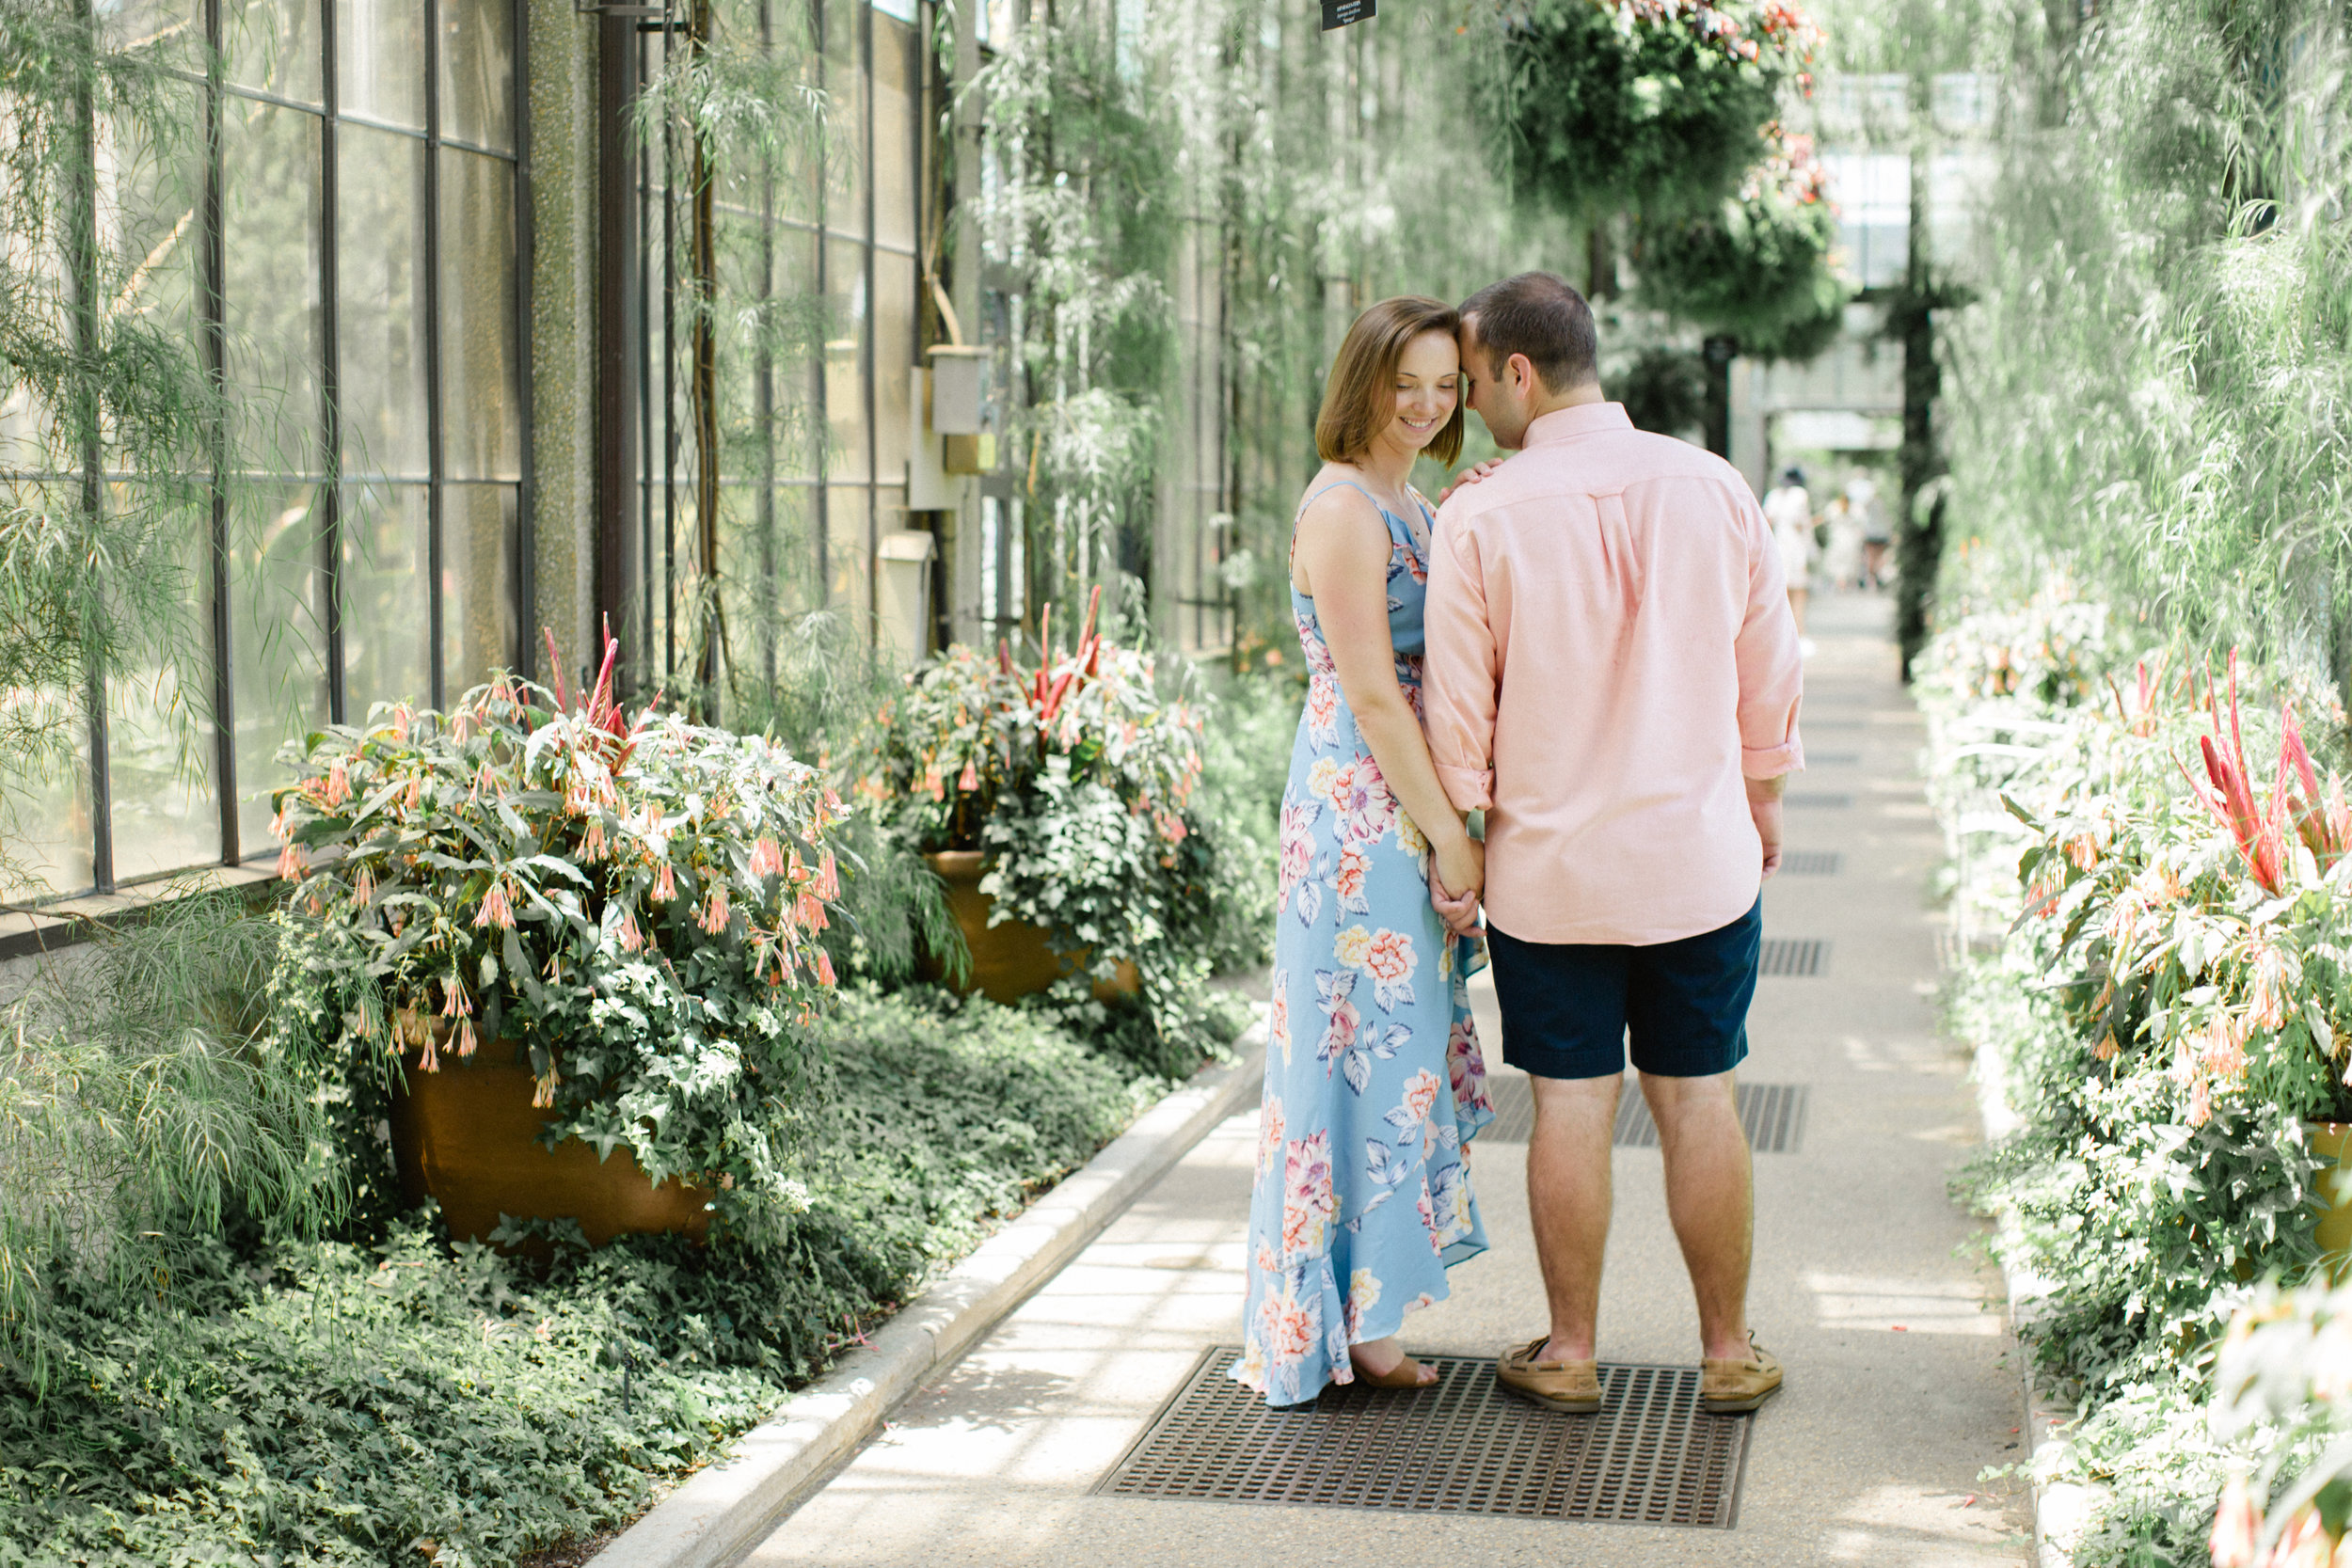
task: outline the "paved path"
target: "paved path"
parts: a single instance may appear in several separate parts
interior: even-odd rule
[[[1877,1568],[1949,1568],[2026,1560],[2025,1517],[2016,1493],[1987,1497],[1975,1476],[2013,1457],[2021,1395],[1994,1275],[1954,1255],[1976,1227],[1946,1199],[1947,1176],[1978,1135],[1964,1060],[1933,1029],[1937,925],[1926,891],[1941,845],[1915,776],[1921,727],[1894,680],[1884,601],[1853,597],[1818,603],[1805,727],[1814,763],[1798,791],[1850,795],[1851,805],[1790,810],[1790,846],[1843,854],[1838,875],[1780,878],[1767,893],[1767,937],[1824,938],[1832,947],[1823,977],[1764,979],[1753,1016],[1748,1082],[1811,1085],[1810,1117],[1800,1152],[1758,1155],[1754,1323],[1789,1368],[1788,1389],[1756,1419],[1737,1528],[1725,1531],[1092,1497],[1089,1492],[1211,1344],[1236,1340],[1255,1114],[1226,1123],[969,1356],[927,1388],[748,1560],[760,1568],[943,1568],[949,1564],[1126,1565],[1868,1563]],[[1656,1151],[1621,1148],[1602,1328],[1604,1359],[1690,1363],[1697,1355],[1695,1317],[1664,1212]],[[1494,1249],[1453,1272],[1454,1298],[1408,1322],[1406,1344],[1425,1352],[1485,1354],[1541,1328],[1541,1300],[1526,1224],[1522,1148],[1479,1142],[1474,1175]],[[1500,1032],[1488,989],[1480,1003],[1491,1055]]]

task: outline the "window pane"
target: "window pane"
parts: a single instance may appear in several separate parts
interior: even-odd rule
[[[324,671],[325,626],[318,490],[309,485],[250,483],[233,492],[230,534],[233,705],[241,854],[246,861],[269,859],[278,847],[267,832],[273,812],[266,792],[292,776],[276,759],[280,747],[324,722],[328,709]]]
[[[213,728],[205,719],[211,705],[209,651],[199,651],[190,669],[175,669],[168,662],[118,672],[109,682],[108,755],[115,875],[121,881],[218,862],[221,852]],[[202,535],[192,517],[183,531],[184,613],[190,626],[205,626],[209,587],[202,574],[206,556]],[[185,675],[194,689],[180,684]]]
[[[465,483],[445,485],[442,501],[444,675],[448,701],[453,704],[468,689],[487,679],[491,669],[512,667],[517,643],[513,583],[518,495],[514,485]]]
[[[92,836],[87,786],[87,724],[79,693],[25,686],[0,691],[0,725],[9,743],[0,749],[0,897],[24,898],[85,891],[90,886]],[[26,483],[11,487],[11,501],[56,515],[73,507],[79,487]],[[7,659],[17,678],[49,679],[36,650],[9,647],[10,655],[35,654],[29,669],[16,658]]]
[[[826,435],[817,415],[824,340],[833,335],[828,322],[811,317],[805,304],[814,298],[821,311],[825,302],[818,296],[816,261],[820,245],[813,235],[798,229],[779,228],[774,234],[773,291],[779,305],[776,320],[773,406],[777,444],[776,470],[779,477],[816,477]]]
[[[826,541],[827,605],[850,612],[863,633],[867,631],[872,603],[867,584],[872,547],[871,492],[863,486],[833,486],[827,492]]]
[[[875,236],[878,241],[913,250],[915,246],[915,110],[914,94],[914,64],[918,56],[914,28],[881,15],[874,18],[873,152],[871,176],[875,190]]]
[[[421,217],[425,143],[385,132],[346,125],[339,130],[339,326],[343,461],[347,476],[426,478],[425,329],[421,285],[424,243]]]
[[[442,0],[441,93],[441,135],[502,151],[514,151],[512,111],[515,68],[513,0]]]
[[[224,101],[224,297],[230,400],[238,416],[238,462],[246,469],[310,474],[323,467],[320,447],[320,120],[308,114],[231,97]]]
[[[425,121],[423,34],[425,0],[335,0],[340,113],[421,131]]]
[[[520,416],[515,316],[514,166],[488,156],[445,148],[440,154],[441,374],[444,473],[450,477],[517,480],[520,476]]]
[[[868,472],[863,350],[868,321],[864,246],[851,242],[833,241],[826,245],[828,270],[824,293],[830,318],[824,350],[825,394],[828,429],[827,474],[834,480],[865,480]]]
[[[420,707],[431,705],[427,539],[427,487],[420,484],[346,486],[342,523],[342,620],[345,665],[346,714],[354,723],[363,719],[373,703],[405,701]]]
[[[912,369],[915,356],[915,264],[913,259],[877,250],[875,254],[875,395],[876,479],[883,483],[904,483],[910,452],[910,409]]]
[[[322,104],[321,34],[318,0],[222,0],[221,23],[228,80],[234,85],[306,104]]]
[[[827,224],[832,230],[864,237],[866,231],[865,187],[868,85],[861,61],[858,34],[861,5],[828,0],[824,8],[823,85],[829,103],[826,160]]]

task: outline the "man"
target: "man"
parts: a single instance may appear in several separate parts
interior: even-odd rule
[[[1598,387],[1594,321],[1584,299],[1560,277],[1532,272],[1488,287],[1464,303],[1460,340],[1468,404],[1513,456],[1441,507],[1428,588],[1425,689],[1430,752],[1456,807],[1486,812],[1487,925],[1507,1061],[1532,1073],[1537,1120],[1527,1155],[1531,1213],[1550,1310],[1549,1332],[1499,1358],[1503,1384],[1565,1411],[1598,1409],[1595,1320],[1611,1206],[1611,1145],[1628,1044],[1661,1136],[1670,1215],[1698,1300],[1705,1409],[1752,1411],[1781,1386],[1782,1368],[1751,1337],[1744,1316],[1753,1215],[1749,1150],[1737,1117],[1731,1072],[1742,1056],[1759,945],[1761,880],[1779,866],[1783,775],[1800,766],[1801,659],[1778,552],[1751,492],[1728,463],[1668,436],[1641,433]],[[1438,893],[1441,912],[1459,927],[1476,915]]]

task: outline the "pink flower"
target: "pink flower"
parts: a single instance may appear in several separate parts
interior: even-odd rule
[[[324,793],[324,802],[329,806],[341,805],[351,798],[346,759],[338,755],[331,764]]]
[[[1283,984],[1283,977],[1278,974],[1275,980],[1275,992],[1270,1006],[1268,1033],[1269,1048],[1279,1053],[1286,1065],[1292,1053],[1292,1038],[1288,1019],[1287,997]]]
[[[2261,1521],[2247,1476],[2233,1473],[2221,1494],[2210,1540],[2210,1553],[2214,1568],[2255,1568]]]
[[[308,854],[299,845],[290,842],[283,845],[277,864],[277,874],[282,880],[298,881],[308,873]]]
[[[1263,1178],[1277,1152],[1281,1149],[1284,1139],[1285,1123],[1282,1106],[1279,1098],[1267,1095],[1262,1102],[1260,1132],[1256,1164],[1258,1178]]]
[[[1458,1115],[1476,1109],[1492,1110],[1486,1081],[1486,1074],[1473,1020],[1466,1018],[1454,1022],[1448,1044],[1449,1075]]]
[[[1335,891],[1341,909],[1358,912],[1370,912],[1365,887],[1372,860],[1368,851],[1362,845],[1351,844],[1341,849],[1335,878]]]
[[[839,895],[839,885],[835,857],[831,849],[827,849],[821,855],[814,884],[814,891],[818,898],[829,901],[836,899]]]
[[[1311,680],[1305,709],[1305,713],[1311,738],[1316,745],[1330,745],[1337,740],[1338,691],[1335,681],[1317,675]]]
[[[1287,911],[1291,892],[1307,875],[1311,867],[1313,847],[1312,826],[1320,811],[1319,806],[1311,802],[1299,804],[1285,803],[1281,808],[1278,891],[1278,909]]]
[[[1438,1079],[1433,1071],[1423,1069],[1417,1071],[1406,1084],[1401,1104],[1418,1120],[1426,1120],[1434,1107],[1440,1086]]]
[[[977,790],[979,780],[976,767],[972,762],[968,761],[959,777],[957,786],[959,791],[968,793]]]
[[[656,902],[667,902],[675,899],[676,892],[673,864],[665,858],[660,863],[656,880],[650,895]]]
[[[1316,1307],[1320,1298],[1299,1299],[1292,1282],[1286,1278],[1278,1286],[1269,1289],[1260,1305],[1260,1331],[1275,1367],[1294,1367],[1303,1360],[1319,1339]]]
[[[1389,984],[1409,980],[1418,965],[1411,937],[1407,934],[1384,927],[1375,934],[1366,951],[1363,966],[1378,981]]]
[[[723,881],[714,880],[706,908],[699,920],[700,927],[708,934],[716,935],[726,928],[729,919],[729,908],[727,888]]]
[[[635,952],[644,946],[644,937],[632,911],[624,906],[616,936],[624,952]]]
[[[1319,1131],[1306,1139],[1286,1141],[1285,1151],[1283,1230],[1285,1257],[1293,1262],[1323,1252],[1327,1225],[1336,1210],[1327,1131]]]
[[[756,842],[750,857],[749,867],[751,875],[757,878],[783,874],[785,865],[780,848],[772,838],[763,834]]]
[[[495,879],[484,897],[483,903],[472,924],[476,927],[494,927],[512,930],[516,924],[511,901],[502,879]]]
[[[2211,1091],[2208,1080],[2201,1076],[2192,1083],[2190,1100],[2186,1115],[2187,1123],[2191,1128],[2204,1126],[2211,1118]]]
[[[821,947],[818,947],[815,967],[818,977],[821,984],[829,988],[836,985],[836,975],[828,951]]]

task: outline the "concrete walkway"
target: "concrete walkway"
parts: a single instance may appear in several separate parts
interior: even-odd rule
[[[1780,878],[1768,891],[1766,937],[1826,939],[1831,950],[1821,977],[1762,980],[1744,1081],[1811,1085],[1810,1115],[1800,1151],[1756,1157],[1757,1245],[1751,1319],[1788,1368],[1788,1389],[1756,1419],[1737,1527],[1729,1531],[1092,1497],[1091,1490],[1211,1344],[1236,1342],[1255,1114],[1228,1121],[963,1361],[921,1393],[748,1560],[761,1568],[942,1568],[948,1564],[1804,1564],[1848,1562],[1924,1568],[2026,1561],[2027,1527],[2017,1491],[1988,1497],[1976,1475],[2016,1456],[2022,1396],[1995,1275],[1954,1255],[1977,1225],[1947,1201],[1946,1179],[1978,1135],[1963,1058],[1935,1035],[1936,926],[1926,889],[1941,846],[1915,774],[1921,729],[1895,680],[1884,600],[1853,596],[1817,601],[1804,732],[1814,763],[1795,792],[1850,796],[1850,805],[1792,808],[1790,847],[1842,854],[1837,875]],[[1406,1345],[1426,1352],[1486,1354],[1543,1326],[1542,1300],[1526,1224],[1522,1147],[1479,1142],[1474,1178],[1494,1249],[1453,1272],[1454,1297],[1407,1322]],[[1696,1320],[1664,1212],[1656,1150],[1621,1148],[1601,1344],[1606,1360],[1692,1363]],[[1499,1023],[1484,990],[1481,1025],[1499,1073]]]

